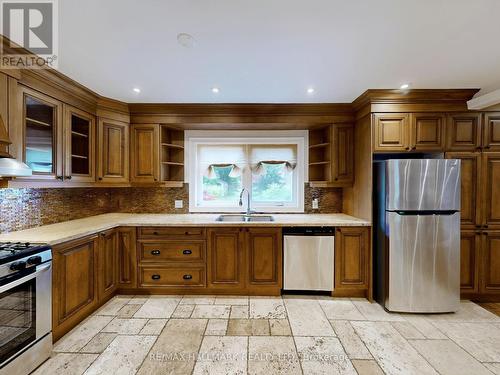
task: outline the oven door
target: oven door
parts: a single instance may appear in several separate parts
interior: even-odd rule
[[[0,288],[0,369],[23,351],[51,332],[51,261],[38,266],[30,271],[17,274],[8,280],[3,279]]]

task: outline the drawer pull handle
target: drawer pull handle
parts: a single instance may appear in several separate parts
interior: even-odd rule
[[[192,275],[188,274],[184,275],[183,274],[183,278],[184,280],[188,280],[192,279]]]
[[[158,256],[156,255],[160,255],[160,250],[152,250],[151,253],[151,255]]]
[[[154,235],[158,235],[158,232],[156,231],[153,232]]]
[[[192,251],[188,249],[184,250],[183,249],[183,254],[186,255],[191,255],[192,253]]]
[[[158,280],[160,279],[160,275],[156,274],[154,274],[150,277],[154,280]]]

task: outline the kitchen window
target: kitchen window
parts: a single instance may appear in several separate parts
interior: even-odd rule
[[[186,131],[186,140],[187,179],[189,183],[191,212],[241,212],[247,209],[246,191],[243,199],[243,206],[239,207],[239,199],[242,188],[250,192],[252,210],[259,212],[303,212],[304,207],[305,155],[306,131],[279,132],[239,131],[228,132],[208,131]]]

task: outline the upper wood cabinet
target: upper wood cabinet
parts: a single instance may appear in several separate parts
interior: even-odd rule
[[[373,119],[374,123],[373,126],[374,152],[383,152],[406,151],[410,149],[409,128],[410,127],[409,120],[409,114],[405,113],[385,113],[381,114],[374,114]]]
[[[243,243],[244,239],[242,228],[236,227],[224,228],[208,229],[208,284],[211,288],[218,289],[241,289],[245,287],[245,256]]]
[[[65,168],[64,179],[79,182],[95,182],[95,169],[96,165],[95,150],[95,138],[96,134],[95,121],[95,117],[83,111],[65,104],[64,107],[64,139],[65,137],[64,150],[65,157],[64,162]]]
[[[321,187],[345,187],[352,186],[354,179],[354,128],[352,124],[334,124],[324,127],[320,127],[309,131],[309,181],[312,186]]]
[[[370,229],[365,227],[344,227],[342,228],[337,228],[335,234],[335,291],[342,293],[342,290],[349,289],[360,289],[364,290],[368,288],[370,276]]]
[[[127,183],[129,180],[129,125],[119,121],[101,118],[99,118],[98,125],[98,164],[97,169],[98,181],[104,183]]]
[[[484,132],[484,137],[483,146],[485,150],[490,151],[500,151],[500,112],[494,113],[485,113]]]
[[[91,236],[59,245],[53,247],[53,281],[52,285],[53,321],[53,332],[55,341],[63,335],[92,312],[97,303],[97,266],[98,236]]]
[[[500,152],[486,152],[482,154],[482,188],[483,188],[481,201],[483,205],[483,215],[482,224],[484,228],[493,229],[500,229]]]
[[[98,260],[98,270],[97,274],[98,288],[98,299],[100,302],[110,299],[117,288],[118,276],[118,232],[114,229],[100,233],[99,237]]]
[[[449,152],[445,154],[447,159],[461,159],[461,189],[460,193],[461,197],[461,207],[460,205],[461,223],[462,227],[472,229],[481,224],[482,201],[481,188],[481,166],[482,158],[480,153],[468,152]]]
[[[278,228],[248,228],[246,234],[246,240],[248,259],[248,288],[257,287],[274,286],[281,289],[282,269],[282,245],[281,230]]]
[[[500,231],[487,231],[482,233],[482,252],[481,257],[482,263],[481,288],[480,293],[493,293],[498,294],[500,291]]]
[[[59,101],[31,89],[21,86],[18,92],[21,96],[21,100],[23,112],[22,120],[23,126],[22,131],[22,156],[23,160],[33,171],[32,179],[57,180],[63,181],[64,175],[64,145],[63,104]]]
[[[410,149],[418,151],[443,151],[445,147],[445,132],[446,118],[444,114],[434,113],[415,113],[410,116],[411,121],[410,132]]]
[[[131,127],[131,182],[140,183],[155,183],[159,181],[159,124],[133,124]]]
[[[336,124],[332,126],[332,185],[341,186],[352,186],[354,179],[354,128],[352,124]]]
[[[479,113],[459,113],[457,114],[449,114],[447,117],[447,128],[446,135],[447,143],[446,148],[450,151],[473,151],[481,149],[482,142],[481,138],[482,132],[482,121],[481,123],[482,115]]]

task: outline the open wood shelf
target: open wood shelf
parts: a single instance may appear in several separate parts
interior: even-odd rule
[[[80,137],[88,138],[88,135],[86,134],[80,133],[75,131],[71,131],[72,135],[74,135]]]
[[[309,166],[322,165],[330,164],[330,161],[318,161],[320,162],[315,162],[309,163]]]
[[[165,165],[180,166],[184,166],[184,164],[183,163],[173,162],[162,162],[160,163]]]
[[[166,143],[161,143],[162,146],[172,148],[184,149],[184,146],[176,144]]]
[[[72,154],[71,157],[81,159],[88,159],[88,156],[79,155],[75,154]]]
[[[160,130],[160,143],[161,147],[160,154],[160,181],[166,186],[182,186],[184,179],[184,131],[167,125],[161,125]]]
[[[321,143],[317,144],[309,145],[309,149],[321,148],[325,147],[329,147],[330,145],[330,143]]]

